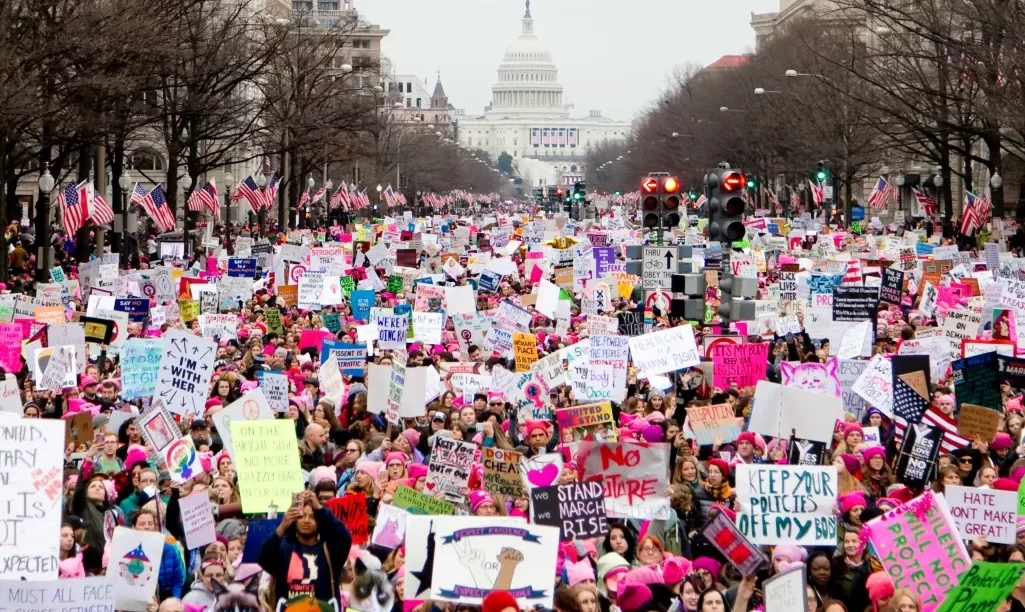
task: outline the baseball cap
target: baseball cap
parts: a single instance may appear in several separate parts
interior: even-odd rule
[[[444,413],[440,412],[434,412],[432,416],[432,421],[434,420],[438,420],[445,421],[446,419]]]

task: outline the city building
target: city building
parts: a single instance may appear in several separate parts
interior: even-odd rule
[[[392,109],[392,117],[399,123],[412,124],[434,125],[436,130],[447,134],[451,129],[452,117],[454,109],[450,103],[442,85],[440,71],[432,92],[427,89],[426,81],[414,75],[384,75],[383,86],[386,92],[387,106]]]
[[[576,181],[583,180],[585,151],[605,140],[625,139],[630,134],[631,124],[603,117],[600,110],[590,110],[586,117],[571,118],[572,107],[564,97],[564,90],[558,79],[558,70],[549,51],[536,34],[528,0],[521,24],[521,33],[507,48],[497,71],[497,80],[492,88],[491,102],[480,116],[453,113],[458,142],[466,148],[484,150],[494,161],[503,153],[512,156],[514,166],[523,178],[525,185],[571,185]]]

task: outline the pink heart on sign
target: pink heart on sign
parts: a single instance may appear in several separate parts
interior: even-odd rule
[[[527,476],[529,482],[536,487],[546,487],[554,484],[560,473],[559,466],[553,463],[549,463],[540,469],[532,469],[528,471]]]

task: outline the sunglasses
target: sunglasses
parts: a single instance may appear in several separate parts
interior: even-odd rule
[[[958,463],[965,463],[969,464],[972,463],[972,459],[970,458],[961,458],[963,459],[959,459]]]

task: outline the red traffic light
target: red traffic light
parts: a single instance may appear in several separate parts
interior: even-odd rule
[[[675,209],[679,207],[680,203],[679,197],[675,195],[671,195],[664,200],[664,205],[666,209]]]
[[[643,192],[648,194],[656,192],[658,188],[658,181],[652,177],[648,177],[643,179],[641,184],[641,188]]]
[[[676,193],[679,189],[680,185],[676,177],[667,177],[663,183],[663,188],[665,192],[670,193]]]
[[[744,175],[739,172],[728,172],[722,176],[721,185],[722,190],[726,192],[731,192],[743,190],[746,183]]]
[[[647,196],[643,201],[642,206],[645,211],[653,211],[657,209],[659,205],[659,201],[658,198],[652,195],[653,196]]]

